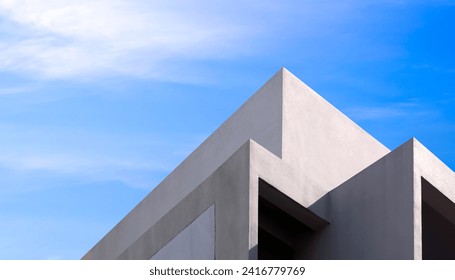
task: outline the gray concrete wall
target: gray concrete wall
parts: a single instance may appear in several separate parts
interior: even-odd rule
[[[249,239],[249,187],[250,141],[244,144],[210,176],[145,232],[131,244],[125,243],[120,245],[126,249],[114,258],[121,259],[148,259],[167,246],[200,216],[210,208],[214,207],[215,220],[214,259],[249,259],[249,253],[248,245]],[[190,238],[187,245],[178,250],[184,250],[198,241]],[[212,247],[209,241],[203,251],[209,251]],[[167,251],[167,256],[175,256],[179,259],[174,252]],[[205,224],[202,229],[210,230]]]
[[[321,187],[314,195],[313,203],[325,194],[365,168],[389,152],[387,148],[352,121],[292,74],[285,70],[283,81],[283,152],[282,159],[290,165],[298,172],[310,178]]]
[[[289,195],[295,197],[297,203],[307,203],[308,199],[305,193],[310,193],[318,186],[312,185],[311,180],[302,180],[303,177],[295,173],[292,168],[275,155],[254,141],[249,140],[211,175],[173,208],[131,244],[120,244],[126,248],[116,259],[147,259],[157,254],[156,258],[183,258],[178,252],[176,255],[173,242],[177,241],[180,250],[184,251],[199,241],[192,236],[188,236],[185,231],[202,215],[211,207],[215,207],[215,259],[257,259],[258,199],[259,177],[277,185]],[[209,233],[211,227],[204,223],[199,229]],[[202,250],[207,253],[212,248],[209,241]],[[186,245],[180,243],[179,238],[182,234]],[[302,185],[309,187],[306,192],[302,192]],[[165,250],[164,256],[160,255],[160,250]]]
[[[316,193],[318,193],[320,186],[308,177],[298,172],[286,162],[282,160],[254,141],[250,141],[250,186],[249,192],[250,196],[249,229],[249,241],[250,259],[257,259],[258,233],[258,208],[259,186],[259,179],[263,180],[274,187],[277,191],[292,200],[297,204],[307,208],[312,203]],[[290,209],[283,208],[287,211]]]
[[[308,208],[329,221],[330,225],[318,234],[313,240],[304,242],[300,246],[299,258],[328,259],[422,259],[422,203],[425,202],[452,224],[455,224],[455,173],[415,139],[411,139],[355,176],[345,182]],[[422,178],[430,183],[431,187],[422,188]],[[429,233],[434,235],[436,229],[430,229]],[[445,231],[440,228],[436,231]]]
[[[455,223],[455,173],[449,168],[423,145],[415,139],[412,139],[414,168],[414,259],[422,259],[422,201],[426,199],[428,204],[452,223]],[[422,187],[422,178],[429,182],[433,187],[445,197],[447,201],[442,201],[428,193],[427,197],[422,197],[422,193],[425,193]]]
[[[207,196],[220,197],[214,191],[220,192],[224,198],[217,202],[215,222],[219,222],[218,213],[231,212],[232,205],[223,203],[247,200],[249,209],[246,228],[249,232],[246,246],[249,252],[248,256],[236,252],[226,253],[233,248],[228,245],[234,228],[228,230],[223,242],[217,244],[217,248],[227,247],[220,258],[255,258],[254,248],[257,244],[257,194],[258,177],[261,177],[297,202],[306,207],[312,204],[326,193],[388,152],[388,149],[378,142],[286,70],[282,69],[206,140],[99,242],[82,258],[87,259],[147,258],[151,249],[154,253],[164,246],[210,205],[203,204],[204,208],[181,206],[200,190],[208,189],[201,193],[204,203],[213,203],[213,199],[203,199]],[[229,172],[233,178],[219,175],[228,160],[245,142],[252,143],[251,163],[244,166],[244,171],[236,167],[237,173]],[[249,180],[243,193],[231,192],[229,185],[243,172],[248,172]],[[234,216],[219,219],[231,223],[238,222]],[[183,220],[175,226],[170,226],[172,219]],[[159,233],[159,237],[152,237],[152,232]],[[155,245],[146,245],[145,239]],[[207,186],[209,180],[214,181]]]
[[[305,240],[298,245],[300,252],[295,256],[299,258],[320,259],[422,259],[422,202],[426,203],[451,224],[455,226],[455,173],[415,139],[411,139],[325,195],[314,204],[313,199],[322,187],[310,178],[303,175],[291,165],[272,154],[259,145],[252,143],[251,155],[250,192],[257,183],[257,178],[262,178],[284,194],[329,222],[330,224],[313,236],[311,240]],[[257,211],[254,207],[257,203],[257,193],[250,195],[250,245],[257,241]],[[422,189],[422,178],[430,182],[432,191]],[[429,230],[429,235],[436,231],[445,231],[441,228]]]
[[[191,192],[209,176],[238,149],[249,139],[253,139],[278,156],[281,156],[282,124],[282,70],[280,70],[207,139],[170,174],[99,242],[82,259],[109,259],[116,258],[129,246]]]
[[[342,184],[309,208],[317,214],[329,221],[330,225],[320,232],[313,241],[301,244],[299,258],[322,259],[414,259],[414,175],[413,152],[413,141],[408,141],[358,174]]]
[[[150,258],[153,260],[174,260],[178,259],[185,260],[213,260],[215,257],[215,207],[212,205],[175,237]]]

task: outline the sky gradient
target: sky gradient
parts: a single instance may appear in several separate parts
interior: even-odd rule
[[[190,1],[100,0],[0,0],[0,259],[79,259],[193,150],[280,68],[285,67],[389,148],[393,149],[414,136],[453,170],[455,166],[455,6],[454,0],[291,1],[249,0],[245,1],[197,0]]]

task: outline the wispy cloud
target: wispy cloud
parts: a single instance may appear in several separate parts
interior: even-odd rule
[[[376,106],[362,106],[352,107],[345,110],[346,114],[352,118],[357,121],[374,120],[382,120],[405,119],[415,119],[415,120],[437,116],[438,112],[430,108],[426,108],[423,104],[418,101],[412,101],[395,103],[387,104]]]
[[[54,154],[31,154],[25,155],[9,154],[7,155],[0,156],[0,165],[18,170],[33,170],[52,171],[69,174],[82,172],[87,173],[96,173],[103,169],[120,170],[166,171],[169,171],[169,167],[162,163],[150,161],[144,161],[136,159],[102,158],[96,158],[96,156],[86,157],[74,155]]]
[[[16,94],[34,92],[32,91],[36,90],[36,87],[26,86],[17,86],[13,87],[6,87],[0,88],[0,96],[5,95],[9,95]]]
[[[239,40],[246,38],[261,29],[259,25],[248,25],[243,22],[230,21],[229,16],[221,16],[222,9],[227,5],[221,5],[221,10],[209,1],[192,1],[191,5],[183,1],[162,2],[158,1],[88,0],[73,1],[69,0],[5,0],[0,2],[0,15],[2,19],[0,38],[0,67],[4,70],[29,73],[48,78],[55,78],[109,74],[116,74],[159,76],[164,65],[172,60],[201,59],[223,56],[228,49],[230,53],[242,50],[242,46],[237,44]]]
[[[412,65],[413,70],[414,69],[421,70],[433,71],[438,72],[446,72],[448,73],[455,72],[455,68],[446,68],[434,65],[428,64],[414,64],[416,65]]]
[[[223,1],[197,0],[193,1],[99,0],[2,0],[0,4],[0,69],[45,78],[66,78],[108,75],[128,75],[164,79],[167,74],[192,61],[216,60],[239,57],[243,54],[254,55],[275,43],[260,38],[286,34],[291,38],[302,35],[314,38],[329,38],[343,36],[347,40],[366,45],[365,36],[358,36],[350,30],[359,28],[358,18],[370,20],[370,10],[378,7],[402,5],[411,1],[314,1],[273,1],[269,0]],[[377,47],[367,55],[392,52],[390,46],[369,45]],[[304,52],[312,53],[308,48]]]
[[[9,154],[0,156],[0,167],[9,170],[9,172],[19,172],[25,176],[33,178],[35,173],[48,174],[52,176],[61,176],[78,179],[85,182],[116,181],[122,182],[124,185],[137,188],[145,188],[149,189],[153,187],[153,175],[159,172],[165,173],[169,172],[170,168],[165,162],[160,162],[146,161],[142,159],[132,158],[103,158],[98,155],[84,157],[73,154],[66,154],[48,153],[46,154]]]
[[[129,187],[149,189],[153,187],[189,153],[181,153],[182,150],[191,151],[201,141],[201,137],[188,135],[167,135],[135,134],[127,135],[112,133],[103,133],[59,128],[18,126],[14,125],[0,125],[0,168],[10,174],[21,174],[21,178],[34,178],[38,176],[64,177],[85,182],[105,182],[118,181]]]
[[[25,216],[15,213],[2,214],[0,217],[0,228],[2,228],[0,243],[0,260],[11,259],[79,259],[85,252],[88,248],[83,248],[90,245],[87,239],[91,238],[90,242],[97,241],[93,237],[88,235],[96,232],[97,236],[109,229],[109,226],[98,220],[93,221],[86,216],[81,218],[76,215],[70,216],[60,217],[45,215],[29,215]],[[88,243],[82,247],[70,246],[74,242],[79,242],[83,240]],[[78,236],[71,236],[75,231]],[[33,234],[28,234],[33,231]]]

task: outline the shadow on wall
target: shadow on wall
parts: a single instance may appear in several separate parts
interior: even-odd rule
[[[250,250],[250,254],[254,259],[257,251],[257,260],[281,260],[306,259],[307,253],[312,251],[312,247],[316,244],[327,227],[329,223],[282,193],[271,185],[260,179],[259,183],[258,222],[258,246]],[[455,204],[425,179],[421,177],[422,203],[422,258],[429,260],[455,260]]]
[[[422,258],[429,260],[455,260],[455,204],[438,190],[430,183],[421,177],[422,195]]]
[[[312,242],[318,235],[329,223],[296,202],[266,182],[260,179],[259,184],[258,217],[258,260],[290,260],[300,258],[307,247],[310,247]]]

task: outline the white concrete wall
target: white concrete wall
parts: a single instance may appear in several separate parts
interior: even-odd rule
[[[250,198],[248,194],[250,178],[250,141],[247,141],[212,174],[158,221],[148,229],[131,244],[120,244],[126,248],[119,256],[115,256],[115,259],[148,259],[168,245],[173,244],[165,250],[168,257],[179,255],[175,250],[180,250],[179,246],[173,246],[174,242],[182,247],[185,252],[192,244],[200,242],[192,240],[195,236],[190,236],[185,233],[183,238],[179,237],[199,217],[211,207],[215,207],[214,213],[215,231],[214,246],[216,259],[249,259],[249,253],[249,202]],[[197,230],[211,230],[206,222]],[[181,239],[186,239],[187,244],[180,243]]]
[[[286,183],[278,187],[305,206],[310,205],[331,190],[388,152],[388,149],[369,135],[285,69],[281,69],[253,96],[185,160],[98,243],[82,258],[87,259],[116,259],[209,177],[248,140],[252,139],[275,157],[274,162],[279,161],[285,173],[291,175],[294,180],[287,179],[280,175],[280,181]],[[244,193],[254,206],[255,201],[254,192]],[[226,178],[227,182],[218,182],[216,186],[229,184],[230,178]],[[254,246],[255,240],[251,236],[250,247]],[[231,252],[224,257],[235,256],[236,252]],[[252,177],[250,184],[257,179]],[[254,223],[250,221],[250,230]]]
[[[452,223],[455,224],[455,217],[453,209],[455,204],[455,173],[416,139],[412,139],[412,142],[414,150],[414,203],[414,259],[422,259],[422,200],[425,200],[422,196],[422,189],[421,178],[423,178],[431,184],[438,191],[448,199],[453,204],[447,205],[439,201],[434,200],[429,197],[427,203]]]
[[[358,174],[342,184],[309,208],[317,214],[329,221],[329,226],[318,234],[316,238],[309,243],[302,243],[299,258],[322,259],[414,259],[414,178],[413,145],[412,141],[408,141]]]
[[[313,202],[389,152],[387,148],[352,121],[292,74],[284,69],[283,88],[283,148],[282,159],[298,172],[316,182],[321,188],[314,193]]]
[[[150,258],[156,260],[213,260],[215,257],[215,209],[214,205],[212,205],[174,238]]]
[[[112,259],[117,257],[129,246],[208,177],[239,148],[251,138],[276,155],[281,157],[282,123],[282,70],[280,70],[207,139],[173,171],[98,243],[82,258],[87,259]]]

